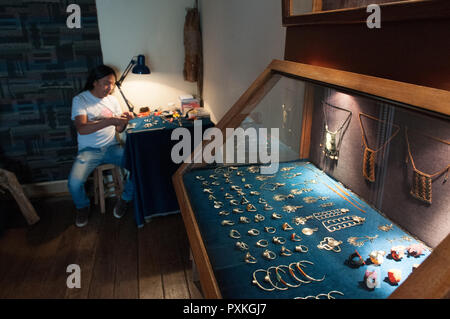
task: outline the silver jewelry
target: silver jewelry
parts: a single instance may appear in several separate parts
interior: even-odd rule
[[[264,239],[260,239],[262,240],[258,240],[256,243],[256,246],[265,248],[266,247],[267,247],[269,243],[268,242],[268,241]]]
[[[313,213],[313,215],[315,219],[320,221],[321,220],[327,219],[338,216],[346,214],[348,211],[349,213],[349,209],[345,208],[340,208],[342,209],[335,209],[327,211],[317,213]]]
[[[243,209],[239,208],[235,208],[231,211],[234,213],[238,214],[239,213],[243,213],[244,212]]]
[[[276,271],[277,279],[287,286],[292,288],[296,288],[300,286],[302,284],[300,283],[299,283],[295,285],[289,283],[285,281],[286,280],[281,281],[282,280],[281,275],[278,274],[278,268],[281,272],[286,273],[282,268],[283,267],[289,268],[285,265],[280,265],[276,267]]]
[[[282,245],[286,243],[286,239],[282,237],[273,237],[273,243],[277,244],[281,244]]]
[[[260,214],[256,214],[254,217],[254,221],[257,222],[261,222],[265,220],[265,217],[264,216]]]
[[[251,184],[245,184],[244,187],[245,188],[249,189],[253,187],[252,186]]]
[[[319,206],[323,208],[332,206],[335,204],[332,202],[327,202],[329,203],[320,204]]]
[[[265,272],[265,278],[267,275],[267,270],[263,269],[258,269],[253,272],[253,279],[252,284],[258,285],[257,286],[261,289],[267,291],[272,291],[276,289],[274,287],[270,288],[266,288],[261,285],[257,280],[255,275],[256,275],[257,272]]]
[[[229,201],[230,205],[238,206],[237,205],[239,204],[237,200],[235,199],[233,199]]]
[[[294,195],[292,194],[287,195],[277,194],[278,195],[274,195],[273,199],[277,201],[283,201],[287,199],[288,198],[294,198]]]
[[[220,211],[219,214],[221,216],[226,216],[230,214],[230,212],[223,210],[224,211]]]
[[[248,252],[247,252],[245,256],[245,259],[244,259],[246,263],[250,263],[252,264],[257,262],[256,258],[253,256]]]
[[[202,176],[196,176],[195,178],[198,180],[203,181],[206,179]]]
[[[271,217],[273,218],[271,219],[281,219],[282,217],[283,216],[277,213],[272,213]]]
[[[207,181],[203,181],[202,184],[202,186],[208,186],[209,184],[209,182]]]
[[[295,251],[298,252],[304,253],[308,252],[308,247],[304,245],[297,245],[299,246],[295,246]]]
[[[309,203],[308,204],[317,202],[318,199],[314,197],[306,197],[302,199],[305,203]]]
[[[245,216],[241,216],[239,219],[239,222],[242,223],[250,223],[250,219],[249,218]]]
[[[318,228],[313,228],[315,229],[309,228],[303,228],[302,231],[302,233],[308,236],[312,235],[315,231],[318,231]]]
[[[230,231],[229,236],[232,238],[237,239],[241,238],[241,235],[237,230],[233,229],[231,230]]]
[[[264,227],[264,230],[268,233],[274,233],[276,232],[276,228],[274,227],[268,226],[270,227]]]
[[[300,236],[295,233],[292,233],[291,236],[291,241],[298,242],[302,240]]]
[[[342,241],[335,240],[334,238],[330,237],[326,237],[316,246],[320,249],[324,249],[329,251],[331,250],[338,253],[339,251],[340,253],[341,249],[339,245],[342,244]]]
[[[286,290],[289,288],[287,287],[283,287],[285,288],[279,287],[277,285],[273,284],[273,283],[270,278],[270,269],[275,268],[276,271],[276,267],[274,266],[272,266],[267,269],[267,278],[271,285],[277,289],[280,290]]]
[[[223,220],[221,223],[222,226],[231,226],[235,224],[234,221],[228,220]]]
[[[239,249],[242,250],[248,250],[249,248],[248,244],[244,243],[246,242],[238,241],[235,246]]]
[[[260,231],[256,229],[250,229],[249,231],[248,229],[248,234],[252,236],[258,236],[260,233]]]
[[[272,260],[276,258],[276,254],[274,252],[267,249],[262,253],[262,255],[263,257],[269,260]]]
[[[294,212],[298,209],[303,208],[303,206],[286,205],[284,206],[283,207],[283,211],[290,213]]]
[[[247,204],[246,209],[248,212],[255,212],[257,210],[255,206],[252,204]]]
[[[345,216],[334,219],[327,220],[322,222],[322,225],[330,232],[332,232],[351,227],[363,224],[365,222],[365,218],[357,216]]]
[[[243,204],[241,205],[247,204],[250,202],[243,196],[240,203]]]
[[[273,210],[273,207],[271,206],[266,203],[263,208],[265,211],[269,211]]]
[[[285,256],[290,256],[292,255],[292,251],[288,249],[284,246],[281,247],[280,255]]]
[[[258,203],[262,204],[266,204],[267,203],[265,199],[261,198],[259,198],[258,201]]]
[[[250,191],[250,195],[255,196],[261,195],[260,194],[260,192],[256,191]]]
[[[292,226],[291,226],[286,222],[282,224],[282,229],[285,231],[293,230]]]
[[[219,201],[214,201],[214,208],[218,209],[223,207],[223,203]]]
[[[224,199],[233,199],[233,195],[229,193],[225,193],[224,197],[226,198]]]
[[[211,194],[213,194],[213,191],[209,188],[205,188],[204,187],[203,192]]]

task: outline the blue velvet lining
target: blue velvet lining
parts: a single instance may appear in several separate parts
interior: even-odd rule
[[[327,293],[332,290],[339,290],[344,296],[335,295],[336,298],[386,298],[399,286],[389,283],[387,278],[389,269],[401,269],[402,275],[401,284],[411,272],[414,264],[420,264],[431,252],[425,249],[425,254],[419,257],[405,255],[401,261],[396,261],[390,257],[390,250],[392,246],[402,245],[406,247],[418,242],[346,188],[353,201],[361,202],[365,213],[358,210],[331,190],[319,180],[336,189],[336,185],[345,188],[307,161],[280,163],[280,168],[294,166],[296,167],[288,172],[279,171],[274,178],[269,179],[265,182],[277,182],[287,184],[274,191],[261,190],[260,186],[265,183],[254,178],[260,174],[246,171],[247,166],[240,166],[239,170],[244,172],[244,176],[236,176],[235,171],[231,171],[231,184],[224,183],[223,173],[215,173],[213,169],[203,169],[191,171],[184,176],[184,181],[217,282],[224,298],[290,298]],[[325,281],[303,284],[297,288],[290,288],[284,291],[278,290],[267,292],[252,284],[252,274],[257,269],[266,269],[271,266],[286,265],[301,260],[311,261],[315,265],[307,265],[303,270],[312,277],[319,279],[325,275]],[[364,224],[332,232],[328,232],[319,220],[313,219],[308,220],[305,225],[295,225],[292,218],[300,216],[308,216],[314,213],[338,208],[346,208],[350,210],[345,216],[355,215],[366,218]],[[240,202],[236,191],[230,189],[230,185],[239,185],[246,194],[246,198],[257,208],[257,212],[246,212],[245,205],[231,206],[228,199],[223,198],[225,193],[230,193]],[[310,250],[306,253],[295,252],[289,257],[279,255],[281,245],[272,243],[272,236],[282,236],[287,240],[284,246],[292,251],[297,244],[306,245]],[[369,267],[378,269],[381,275],[380,287],[373,290],[366,288],[364,281],[364,273]],[[324,237],[330,237],[342,241],[340,253],[318,249],[317,246]],[[367,263],[356,269],[349,267],[345,261],[356,249]],[[235,246],[236,241],[243,241],[249,245],[249,251],[257,260],[257,264],[248,264],[244,262],[245,251],[238,250]],[[311,192],[301,194],[283,201],[274,201],[273,196],[277,194],[287,195],[294,188],[313,188]],[[257,247],[255,243],[262,238],[269,241],[268,249],[278,254],[276,260],[267,260],[262,257],[262,253],[266,248]],[[349,237],[361,237],[379,235],[373,242],[368,241],[361,247],[356,247],[346,242]],[[374,250],[386,251],[381,267],[370,264],[369,253]],[[208,193],[203,192],[203,187],[212,189],[216,200],[224,203],[223,208],[213,208],[214,201],[208,199]],[[329,196],[328,200],[308,204],[301,199],[310,196]],[[211,174],[218,176],[220,185],[202,186],[202,181],[195,176],[203,176],[205,181],[212,182]],[[296,212],[288,213],[282,210],[283,205],[303,205]],[[259,196],[263,198],[274,208],[271,212],[263,210],[263,204],[258,203]],[[264,279],[265,273],[259,272],[256,276],[263,287],[271,287]],[[300,230],[305,227],[319,229],[310,236],[303,235]],[[241,239],[234,239],[229,236],[230,229],[239,230]],[[288,240],[293,231],[303,239],[299,243]],[[257,223],[252,218],[258,213],[265,215],[265,221]],[[393,224],[393,229],[387,233],[377,228],[387,224]],[[263,230],[266,225],[276,227],[276,234],[270,234]],[[260,235],[255,237],[248,235],[247,231],[252,228],[260,230]],[[252,221],[248,224],[243,224],[238,222],[240,216],[247,216]],[[221,226],[221,220],[234,220],[235,226]],[[294,229],[290,231],[282,230],[281,225],[287,221]],[[303,173],[291,179],[285,179],[283,173]],[[296,283],[287,272],[281,276],[289,283]],[[306,184],[290,185],[313,179],[318,180],[317,184]],[[234,207],[244,208],[244,214],[235,214],[231,212]],[[284,218],[277,220],[271,219],[272,212],[280,213]],[[334,206],[323,208],[318,205],[332,201]],[[219,216],[218,211],[226,210],[231,213],[227,216]],[[260,196],[249,195],[252,189],[260,192]],[[276,283],[276,277],[272,268],[272,281]],[[244,188],[244,184],[252,184],[251,189]],[[301,279],[305,279],[297,270],[296,275]],[[279,287],[284,287],[282,283],[278,282]]]

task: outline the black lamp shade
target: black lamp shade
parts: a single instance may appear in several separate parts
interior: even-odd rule
[[[134,74],[150,74],[151,72],[149,68],[145,65],[145,56],[143,55],[138,55],[137,60],[137,64],[133,67],[132,72]]]

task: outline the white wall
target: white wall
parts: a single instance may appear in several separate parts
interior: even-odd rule
[[[217,123],[222,117],[273,59],[284,59],[285,30],[282,26],[281,0],[200,0],[200,6],[202,23],[204,65],[204,86],[203,95],[206,109],[210,111],[212,120]]]
[[[194,6],[195,0],[96,0],[100,37],[104,63],[113,67],[117,72],[119,77],[130,61],[132,56],[142,54],[146,56],[146,61],[152,72],[150,75],[135,75],[130,72],[123,83],[122,88],[127,98],[138,108],[142,106],[165,107],[171,102],[178,102],[178,96],[184,94],[197,94],[197,84],[184,81],[183,76],[184,53],[183,32],[186,12],[185,8]],[[115,93],[125,108],[125,104],[117,89]]]

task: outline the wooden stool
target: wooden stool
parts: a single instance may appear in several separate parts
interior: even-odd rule
[[[94,171],[94,190],[95,204],[98,205],[100,201],[101,213],[105,213],[105,198],[114,193],[116,197],[120,197],[123,189],[122,178],[118,167],[111,164],[105,164],[97,167]],[[110,171],[112,172],[112,182],[108,182],[104,185],[104,179],[103,172]],[[109,190],[114,186],[114,191]]]
[[[6,170],[0,168],[0,187],[7,189],[15,199],[20,209],[28,224],[30,225],[34,224],[40,220],[40,219],[35,210],[24,193],[22,187],[18,181],[15,174]]]

